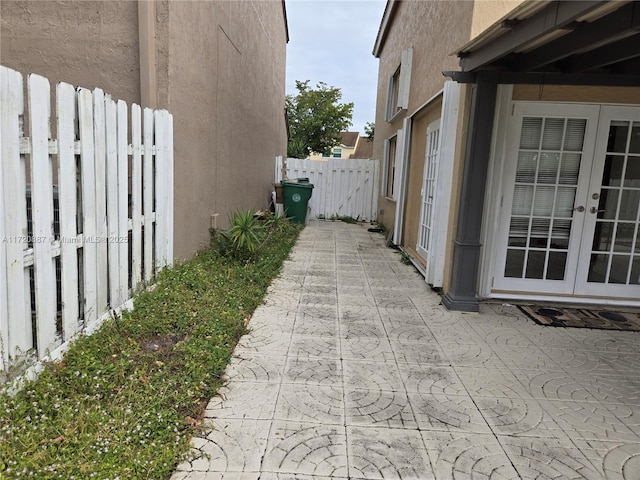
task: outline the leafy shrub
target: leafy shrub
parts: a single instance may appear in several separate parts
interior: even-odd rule
[[[281,215],[277,213],[268,212],[264,214],[264,219],[263,219],[265,228],[269,231],[269,235],[273,232],[280,234],[289,234],[293,233],[296,229],[291,222],[285,215]]]
[[[258,219],[253,210],[235,212],[229,216],[230,226],[227,230],[217,231],[217,245],[223,252],[239,258],[248,259],[252,258],[265,239],[266,233],[264,225]]]

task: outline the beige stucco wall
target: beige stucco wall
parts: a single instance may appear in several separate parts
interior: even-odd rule
[[[88,88],[100,87],[114,97],[129,102],[140,102],[137,15],[137,2],[108,0],[102,1],[12,1],[0,1],[0,20],[1,26],[0,63],[25,74],[36,73],[47,77],[54,89],[56,83],[61,81]]]
[[[525,0],[476,0],[473,2],[473,18],[471,26],[471,34],[469,39],[473,39],[505,15],[514,9]],[[458,44],[458,47],[463,46]]]
[[[439,1],[435,1],[399,2],[385,37],[380,56],[376,110],[376,133],[374,143],[374,158],[384,159],[384,141],[402,128],[403,117],[414,113],[428,100],[433,97],[442,89],[447,78],[442,75],[443,70],[458,70],[459,59],[451,53],[520,4],[522,0]],[[413,56],[409,104],[406,115],[401,115],[389,124],[384,118],[389,78],[396,70],[400,62],[402,50],[413,47]],[[378,206],[383,212],[378,219],[391,229],[395,219],[395,203],[381,195]],[[410,161],[419,161],[419,156],[424,162],[424,152],[415,151],[410,154],[418,156]]]
[[[464,44],[469,38],[473,9],[473,2],[464,2],[422,1],[418,2],[399,2],[387,32],[380,54],[376,109],[376,129],[374,141],[374,157],[384,162],[384,144],[386,139],[393,135],[402,127],[403,115],[398,116],[393,122],[385,122],[385,113],[389,79],[400,65],[402,51],[408,48],[413,48],[413,54],[408,114],[412,113],[442,89],[446,79],[442,74],[442,70],[455,70],[458,62],[456,56],[450,56],[457,46]],[[380,222],[392,230],[395,219],[395,203],[381,195],[379,199],[379,208],[382,212],[377,216]]]
[[[513,89],[512,99],[518,101],[572,102],[612,104],[632,104],[636,105],[640,104],[640,87],[611,87],[585,86],[578,88],[571,86],[543,85],[515,85]]]
[[[186,256],[207,241],[210,215],[218,213],[218,226],[227,226],[227,213],[244,208],[264,208],[269,204],[275,155],[286,155],[286,133],[284,119],[286,33],[281,2],[169,2],[169,30],[170,44],[168,74],[170,81],[169,109],[174,115],[176,128],[175,151],[185,153],[176,159],[175,180],[176,235],[183,235],[176,243],[184,246],[176,250],[176,256]],[[180,125],[179,119],[188,120],[188,124]],[[186,35],[190,31],[198,32],[197,36]]]
[[[175,203],[174,253],[177,258],[189,257],[208,242],[211,215],[219,212],[218,226],[225,226],[228,212],[244,208],[265,208],[269,203],[275,156],[286,155],[286,132],[284,117],[286,30],[282,3],[278,1],[199,1],[195,2],[158,0],[153,5],[149,51],[155,54],[155,62],[150,73],[156,90],[151,97],[158,108],[167,108],[174,115]],[[128,102],[141,103],[138,2],[126,0],[100,1],[0,1],[1,30],[0,63],[25,73],[35,72],[48,77],[52,83],[63,81],[90,88],[100,87],[113,96]]]

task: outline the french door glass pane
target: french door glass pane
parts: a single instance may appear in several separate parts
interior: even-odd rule
[[[612,257],[611,266],[609,274],[609,283],[618,284],[626,284],[630,263],[631,256],[621,255],[613,255]]]
[[[545,261],[546,257],[546,252],[544,251],[529,250],[528,254],[526,271],[525,278],[532,279],[540,279],[544,278]]]
[[[540,158],[540,166],[538,172],[538,177],[537,179],[538,183],[553,184],[557,183],[557,177],[560,160],[560,156],[558,153],[542,152]]]
[[[617,224],[615,240],[613,248],[613,252],[631,252],[632,247],[635,234],[636,227],[636,223],[623,223],[621,222]]]
[[[591,282],[604,283],[606,278],[606,274],[608,266],[608,260],[609,256],[602,254],[591,254],[590,265],[588,277],[588,281]]]
[[[632,130],[630,142],[629,153],[640,154],[640,122],[634,122]]]
[[[525,183],[533,183],[535,179],[538,159],[538,152],[520,152],[518,162],[516,177],[516,182]]]
[[[623,190],[620,206],[619,220],[626,220],[637,221],[640,208],[640,189],[631,190],[627,189]]]
[[[603,251],[609,251],[613,243],[613,239],[615,224],[614,222],[602,222],[598,221],[596,225],[593,244],[592,249],[594,252]]]
[[[505,277],[512,278],[522,278],[524,262],[525,250],[507,249],[507,254],[505,272]]]
[[[553,224],[551,243],[552,248],[562,250],[568,249],[569,237],[571,226],[571,220],[554,219]]]
[[[582,119],[567,119],[567,125],[564,148],[565,151],[582,151],[586,127],[586,120]]]
[[[625,152],[626,150],[628,133],[629,129],[629,122],[625,121],[613,121],[610,126],[608,142],[607,149],[608,152]]]
[[[562,157],[562,162],[561,166],[560,171],[559,183],[563,184],[576,185],[578,182],[578,178],[581,159],[581,155],[574,153],[565,153]]]
[[[546,118],[544,124],[544,129],[542,145],[542,149],[547,150],[560,150],[561,148],[563,138],[565,123],[565,119]]]
[[[562,218],[571,218],[573,215],[573,207],[575,200],[576,191],[576,187],[558,187],[557,192],[557,200],[555,210],[555,216]]]
[[[542,129],[542,118],[537,118],[525,117],[523,120],[523,124],[520,142],[520,149],[539,149]]]
[[[525,218],[513,217],[511,220],[509,240],[508,243],[509,246],[513,246],[526,247],[529,232],[529,228],[530,218]]]
[[[533,216],[550,216],[553,210],[553,206],[555,189],[554,187],[538,186],[536,190],[534,206],[533,211]]]
[[[625,156],[617,155],[607,155],[605,161],[604,171],[602,185],[611,186],[620,186],[622,182]]]
[[[550,251],[549,254],[549,260],[547,274],[547,279],[552,280],[563,280],[566,266],[567,252],[562,252]]]
[[[640,156],[629,156],[627,159],[627,163],[624,184],[625,187],[640,187]]]
[[[531,211],[534,188],[532,185],[516,185],[515,187],[513,204],[512,213],[514,215],[530,215]]]
[[[631,284],[640,284],[640,256],[637,256],[633,257],[630,281]]]

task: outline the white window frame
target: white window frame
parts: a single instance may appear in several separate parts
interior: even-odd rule
[[[399,66],[389,78],[385,119],[388,123],[392,121],[403,112],[405,112],[408,108],[410,87],[412,64],[413,48],[409,48],[401,52],[401,62]]]

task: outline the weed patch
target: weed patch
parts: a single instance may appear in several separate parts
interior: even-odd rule
[[[221,377],[239,338],[245,331],[246,321],[261,302],[268,286],[278,273],[299,232],[297,227],[278,223],[278,228],[265,227],[269,232],[248,259],[225,255],[213,247],[202,252],[191,260],[162,271],[153,290],[140,293],[134,303],[134,310],[106,324],[92,336],[77,338],[62,361],[47,365],[37,380],[29,383],[15,395],[0,394],[0,478],[75,479],[167,479],[189,449],[189,440],[196,433],[206,404],[221,384]]]

